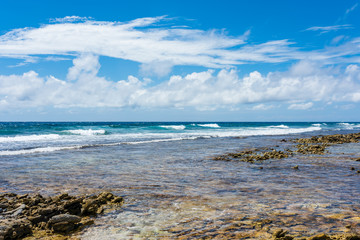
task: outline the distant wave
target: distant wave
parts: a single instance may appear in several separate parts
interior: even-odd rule
[[[318,131],[322,129],[321,127],[311,126],[312,127],[302,128],[288,128],[290,127],[284,128],[266,128],[262,131],[259,131],[259,134],[255,134],[258,135],[283,135],[300,133],[316,131]]]
[[[0,151],[0,156],[20,155],[52,152],[56,151],[82,149],[96,147],[106,147],[127,144],[125,145],[145,144],[165,142],[202,139],[222,137],[237,137],[281,135],[295,134],[321,130],[320,126],[313,126],[302,128],[290,128],[284,125],[249,128],[221,128],[221,131],[209,128],[210,129],[198,129],[193,131],[183,132],[168,132],[124,134],[115,134],[109,135],[106,139],[107,143],[103,142],[91,143],[85,139],[81,140],[76,140],[77,144],[69,139],[60,138],[62,136],[55,134],[20,136],[14,137],[0,138],[0,142],[23,141],[30,141],[56,139],[59,138],[61,143],[68,143],[64,146],[48,146],[41,144],[44,146],[35,146],[32,148],[26,148],[15,150],[6,150]],[[68,131],[72,131],[72,134],[93,135],[100,134],[104,134],[105,130],[66,130]],[[173,129],[184,129],[185,125],[165,125],[162,127]]]
[[[161,139],[157,139],[141,141],[125,142],[121,144],[127,144],[131,145],[140,144],[152,143],[163,142],[176,141],[189,140],[193,140],[203,138],[205,137],[200,137],[196,136],[198,137],[191,137],[177,138]]]
[[[179,130],[183,130],[187,127],[184,125],[162,125],[159,127],[169,129]]]
[[[77,135],[89,136],[98,135],[103,135],[107,132],[105,130],[101,129],[102,130],[98,130],[86,129],[88,130],[82,129],[79,129],[75,130],[67,130],[63,131],[66,132]]]
[[[24,142],[33,141],[37,141],[52,140],[60,138],[61,137],[57,134],[47,134],[43,135],[27,135],[10,137],[0,137],[0,142],[4,143],[7,142],[18,142],[22,141]]]
[[[197,124],[198,126],[212,128],[220,128],[220,126],[219,125],[215,123],[216,124]]]
[[[346,123],[339,123],[336,125],[338,125],[342,128],[346,129],[351,130],[355,128],[360,128],[360,124]]]
[[[282,125],[269,126],[269,128],[279,128],[288,129],[289,127],[285,125],[281,124]]]

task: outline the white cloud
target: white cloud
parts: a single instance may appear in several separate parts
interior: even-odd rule
[[[353,26],[349,24],[344,24],[342,25],[323,26],[315,26],[305,29],[308,31],[321,31],[321,33],[326,33],[332,31],[336,31],[345,29],[349,29],[353,28]]]
[[[357,8],[358,4],[357,2],[356,4],[355,4],[350,8],[346,10],[345,15],[346,15],[353,11]]]
[[[274,40],[256,44],[252,44],[247,41],[250,31],[246,31],[242,36],[234,37],[222,31],[212,29],[207,31],[192,28],[174,27],[173,20],[165,16],[141,18],[126,22],[118,22],[96,21],[86,17],[68,16],[69,17],[52,19],[53,23],[44,25],[37,28],[28,28],[16,29],[0,36],[0,57],[24,59],[24,63],[37,61],[41,56],[45,60],[52,60],[51,56],[62,59],[83,54],[92,54],[98,56],[105,56],[133,61],[140,64],[140,71],[145,75],[163,76],[169,74],[173,66],[183,65],[222,69],[248,63],[278,63],[291,61],[306,60],[316,61],[324,65],[340,63],[360,63],[360,38],[348,39],[340,45],[309,51],[296,47],[296,43],[286,39]],[[352,28],[350,24],[322,27],[312,27],[307,30],[324,32]]]
[[[305,110],[310,109],[313,105],[312,101],[307,103],[291,104],[288,108],[288,109],[297,110]]]
[[[168,73],[173,65],[192,65],[216,68],[237,64],[241,64],[243,60],[254,61],[251,57],[232,56],[233,50],[227,49],[242,45],[249,32],[245,32],[244,36],[236,37],[227,36],[223,32],[214,30],[205,31],[196,29],[191,29],[159,27],[155,24],[165,20],[165,16],[150,18],[140,18],[126,23],[92,21],[73,16],[61,19],[57,19],[55,23],[42,26],[38,28],[30,28],[16,29],[0,36],[0,56],[18,58],[22,56],[41,55],[71,55],[85,53],[90,53],[95,55],[111,57],[134,61],[143,64],[143,70],[147,71],[152,67],[156,67],[151,71],[157,74]],[[266,53],[257,53],[257,58],[261,59],[261,55],[266,55]],[[268,56],[264,59],[272,60],[273,56]],[[156,63],[161,63],[162,67],[158,68]],[[72,22],[76,20],[84,20],[81,22]]]
[[[98,72],[100,68],[100,65],[98,57],[88,53],[87,54],[83,54],[79,57],[73,60],[73,62],[74,66],[71,67],[68,72],[67,78],[70,80],[75,80],[79,78],[79,76],[84,75],[89,75],[90,77],[94,77]]]
[[[73,61],[74,65],[69,69],[68,80],[61,80],[52,76],[46,77],[40,77],[36,72],[32,71],[19,75],[0,76],[0,99],[1,105],[11,108],[22,108],[46,106],[65,107],[125,107],[156,108],[160,107],[177,108],[193,107],[200,110],[205,110],[223,108],[233,109],[241,104],[256,103],[255,109],[259,110],[269,108],[268,102],[292,102],[288,109],[307,109],[312,107],[314,102],[360,102],[360,66],[353,64],[349,65],[343,70],[322,67],[310,62],[299,62],[285,72],[276,72],[263,75],[259,72],[255,71],[244,77],[240,77],[235,69],[217,71],[213,70],[192,73],[184,76],[173,75],[168,80],[161,83],[148,86],[149,79],[141,80],[130,75],[126,80],[114,82],[101,77],[97,76],[100,66],[98,56],[91,54],[83,54]]]
[[[67,17],[60,18],[56,18],[50,19],[50,22],[55,23],[68,23],[72,22],[85,21],[93,19],[90,17],[71,16],[65,16]]]
[[[259,104],[257,105],[253,107],[252,106],[252,110],[268,110],[274,108],[274,107],[273,105]]]

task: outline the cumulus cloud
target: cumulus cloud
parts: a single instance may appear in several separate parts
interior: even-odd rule
[[[274,108],[274,107],[273,105],[259,104],[257,105],[253,107],[252,106],[252,110],[268,110]]]
[[[297,110],[305,110],[310,109],[313,105],[313,103],[311,102],[307,102],[309,103],[305,103],[291,104],[288,108],[288,109]]]
[[[252,72],[242,78],[235,69],[210,70],[188,74],[184,76],[173,75],[166,81],[153,85],[148,85],[149,79],[143,80],[130,76],[126,80],[111,81],[97,75],[100,67],[98,56],[91,54],[83,54],[73,61],[73,66],[69,68],[67,80],[61,80],[52,76],[46,77],[40,77],[36,72],[32,71],[19,75],[0,76],[0,107],[17,108],[47,106],[64,107],[127,107],[150,108],[158,107],[177,108],[191,107],[201,110],[224,108],[232,109],[240,104],[253,103],[258,104],[254,109],[263,110],[269,107],[266,102],[275,102],[290,103],[289,109],[307,109],[312,107],[314,102],[360,102],[360,66],[351,63],[343,70],[318,66],[313,62],[302,61],[292,66],[287,72],[275,72],[264,75],[257,71]]]

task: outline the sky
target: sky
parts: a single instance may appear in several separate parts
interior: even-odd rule
[[[354,0],[307,0],[279,1],[254,0],[190,1],[186,0],[160,1],[126,1],[94,0],[30,1],[2,0],[0,10],[0,121],[238,121],[360,121],[360,0]]]

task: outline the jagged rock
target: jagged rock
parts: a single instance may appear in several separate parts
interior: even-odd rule
[[[48,223],[51,224],[59,223],[60,222],[77,223],[81,221],[81,217],[75,215],[65,214],[59,214],[61,215],[57,215],[51,218]]]
[[[92,196],[77,197],[71,196],[65,193],[58,196],[45,198],[38,194],[34,196],[12,194],[8,193],[0,195],[1,212],[0,213],[0,240],[11,239],[20,239],[34,231],[45,230],[46,234],[51,234],[51,232],[62,234],[67,234],[80,229],[85,226],[93,224],[94,220],[84,215],[95,216],[103,211],[103,206],[108,204],[118,206],[123,202],[123,198],[114,195],[108,192],[104,192],[98,195]],[[83,209],[85,214],[81,215]]]
[[[19,239],[24,237],[32,233],[31,224],[31,222],[26,219],[12,219],[10,220],[6,220],[0,221],[0,239],[5,239],[3,240],[12,239]]]
[[[309,240],[331,240],[331,238],[325,234],[320,234],[316,235],[312,237],[309,238]]]
[[[74,230],[80,226],[76,223],[78,223],[81,221],[81,217],[75,215],[65,214],[59,214],[61,215],[57,215],[51,218],[48,223],[48,227],[54,231],[54,232],[61,233],[67,233]]]

